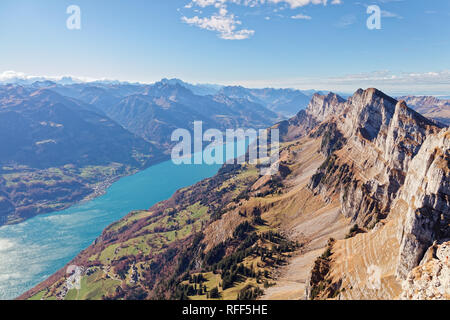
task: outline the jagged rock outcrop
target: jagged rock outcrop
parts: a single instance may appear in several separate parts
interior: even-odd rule
[[[345,100],[336,94],[330,93],[325,96],[318,94],[314,94],[314,95],[306,110],[302,110],[294,117],[288,120],[282,121],[274,127],[280,129],[280,136],[283,141],[290,141],[306,135],[319,124],[329,117],[333,115],[341,113],[342,111],[343,104]]]
[[[409,271],[418,265],[427,249],[435,241],[450,238],[450,128],[438,134],[429,136],[422,146],[419,153],[410,164],[401,197],[408,205],[408,210],[405,214],[403,225],[400,236],[401,242],[399,262],[397,272],[398,277],[405,279]]]
[[[326,162],[312,178],[310,188],[327,199],[337,195],[341,201],[343,214],[361,225],[374,226],[378,220],[385,218],[390,210],[392,202],[398,195],[398,191],[403,183],[409,163],[418,152],[427,135],[437,132],[441,129],[434,123],[407,107],[403,101],[399,102],[375,89],[359,90],[345,102],[338,98],[328,96],[322,98],[325,103],[320,103],[320,99],[313,99],[306,112],[317,121],[323,120],[316,132],[323,132],[322,138],[325,154],[329,157]],[[319,128],[329,128],[324,130]]]
[[[325,96],[317,94],[314,95],[306,110],[306,113],[316,120],[316,121],[320,123],[327,119],[331,116],[341,113],[343,109],[345,101],[343,98],[338,95],[333,93],[329,93],[329,94]]]
[[[450,242],[446,242],[440,245],[433,245],[427,252],[421,264],[410,272],[403,284],[403,291],[401,299],[408,300],[450,300],[450,263],[449,259],[450,253]]]
[[[424,117],[408,107],[404,101],[397,101],[374,89],[358,91],[344,103],[331,107],[338,112],[332,113],[313,129],[309,136],[322,138],[322,144],[336,142],[336,146],[321,151],[331,150],[327,159],[312,177],[308,188],[328,201],[338,196],[341,206],[341,212],[348,218],[362,226],[371,228],[377,226],[373,231],[357,239],[345,240],[337,245],[337,259],[330,266],[328,278],[330,283],[342,283],[348,291],[340,298],[367,298],[371,296],[381,298],[397,298],[401,281],[408,279],[404,296],[411,298],[442,298],[446,288],[447,275],[442,275],[441,271],[449,273],[436,259],[430,262],[425,253],[435,241],[441,242],[450,240],[450,131],[443,126]],[[377,292],[365,293],[369,276],[365,270],[372,266],[379,268],[382,282]],[[344,262],[355,270],[362,269],[356,274],[348,274],[348,268],[337,267]],[[338,132],[343,136],[339,139],[330,139],[330,132]],[[324,114],[320,108],[314,114]],[[387,249],[383,254],[377,247]],[[433,290],[428,287],[432,284],[436,285]],[[366,248],[372,248],[368,253]],[[364,258],[354,258],[360,255]]]
[[[342,214],[361,227],[374,230],[364,235],[336,244],[336,261],[332,262],[326,276],[330,284],[339,283],[348,291],[340,296],[345,299],[390,298],[398,298],[401,291],[401,283],[422,260],[425,253],[434,241],[443,241],[450,238],[449,229],[449,148],[449,131],[442,125],[426,118],[408,107],[405,101],[397,101],[374,88],[364,90],[360,89],[346,101],[332,95],[314,97],[306,110],[290,121],[286,130],[288,139],[296,132],[322,141],[320,152],[328,158],[312,176],[308,186],[315,196],[320,196],[327,204],[338,199]],[[370,266],[378,269],[382,280],[379,289],[367,293]],[[350,265],[355,274],[348,274]],[[345,262],[346,268],[338,266]]]
[[[336,123],[323,123],[315,130],[310,134],[310,137],[315,138],[322,138],[320,152],[328,158],[335,151],[340,149],[345,145],[346,140],[341,132],[337,127]]]

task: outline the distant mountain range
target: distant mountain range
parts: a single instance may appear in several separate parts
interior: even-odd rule
[[[204,129],[213,128],[223,130],[230,128],[264,128],[305,108],[311,99],[327,92],[306,91],[287,89],[251,89],[238,86],[224,86],[204,84],[190,84],[178,79],[165,79],[153,84],[136,84],[113,81],[99,81],[86,83],[66,77],[55,82],[45,78],[28,79],[10,79],[14,84],[0,85],[0,224],[19,222],[36,214],[62,209],[84,198],[100,194],[111,182],[124,175],[130,174],[166,158],[173,143],[169,140],[174,129],[182,128],[192,130],[194,121],[203,121]],[[419,112],[439,122],[450,124],[449,102],[431,97],[417,97],[409,96],[404,99]]]
[[[416,111],[427,117],[443,123],[450,126],[450,99],[439,99],[435,97],[429,96],[404,96],[398,98],[404,100],[405,100],[408,105]]]
[[[158,152],[158,147],[131,133],[106,116],[103,112],[94,106],[75,99],[63,96],[47,88],[36,89],[25,87],[6,86],[0,88],[0,146],[0,161],[2,165],[23,165],[39,169],[60,166],[70,163],[78,166],[91,165],[103,165],[115,162],[138,166],[145,164],[146,160],[142,155]]]
[[[304,109],[306,108],[314,93],[324,94],[313,90],[304,91],[291,89],[275,89],[271,88],[259,89],[249,89],[239,86],[229,86],[227,87],[223,87],[220,92],[225,95],[234,98],[241,98],[261,104],[273,111],[289,117],[297,113],[300,109]]]
[[[238,86],[226,86],[214,84],[193,84],[185,82],[179,79],[168,79],[164,78],[159,83],[173,86],[179,85],[191,91],[193,94],[201,96],[223,94],[231,98],[247,99],[251,102],[257,103],[262,105],[268,109],[279,114],[284,117],[290,117],[297,113],[299,109],[305,108],[314,93],[324,94],[326,91],[308,90],[282,89],[265,88],[263,89],[251,89]],[[105,89],[125,87],[137,89],[139,87],[152,86],[152,84],[147,85],[143,84],[108,80],[98,80],[89,82],[68,76],[57,79],[49,77],[20,77],[16,76],[0,82],[0,84],[11,84],[27,86],[72,86],[72,89],[86,86],[89,87],[99,87]]]

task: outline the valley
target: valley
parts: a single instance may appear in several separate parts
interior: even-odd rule
[[[193,121],[202,121],[205,129],[214,128],[224,130],[228,128],[264,128],[275,122],[281,116],[260,105],[245,99],[235,99],[222,95],[197,95],[178,82],[164,80],[153,85],[96,83],[63,85],[48,81],[40,81],[25,85],[6,84],[0,86],[0,193],[0,225],[19,223],[40,214],[62,210],[82,201],[101,195],[111,183],[168,159],[174,143],[170,140],[172,131],[180,128],[193,132]]]

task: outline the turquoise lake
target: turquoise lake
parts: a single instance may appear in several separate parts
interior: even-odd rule
[[[37,216],[20,224],[0,227],[0,300],[12,299],[22,294],[47,278],[65,265],[81,251],[89,246],[101,233],[108,225],[120,219],[133,210],[149,208],[156,203],[170,197],[176,190],[193,184],[205,178],[213,176],[222,165],[174,165],[171,160],[149,168],[132,176],[122,178],[111,186],[103,196],[59,212]],[[242,156],[237,147],[236,156]]]

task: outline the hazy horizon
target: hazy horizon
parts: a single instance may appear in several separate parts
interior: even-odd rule
[[[400,91],[384,90],[376,86],[357,86],[349,91],[334,90],[329,88],[303,87],[298,88],[286,86],[255,86],[249,85],[249,86],[239,83],[213,83],[201,82],[193,83],[180,78],[175,78],[161,77],[158,81],[147,82],[133,81],[121,79],[113,79],[101,78],[97,79],[89,77],[81,77],[70,75],[53,76],[35,75],[27,75],[23,73],[11,71],[0,73],[0,84],[21,84],[25,83],[29,84],[41,81],[51,81],[60,84],[69,84],[76,83],[83,84],[103,83],[141,85],[151,85],[164,80],[179,80],[188,84],[196,86],[227,87],[225,86],[240,86],[251,89],[285,89],[305,91],[328,91],[340,94],[351,95],[359,89],[365,89],[373,87],[378,89],[389,95],[398,96],[406,95],[427,96],[450,98],[450,89],[447,91]]]

